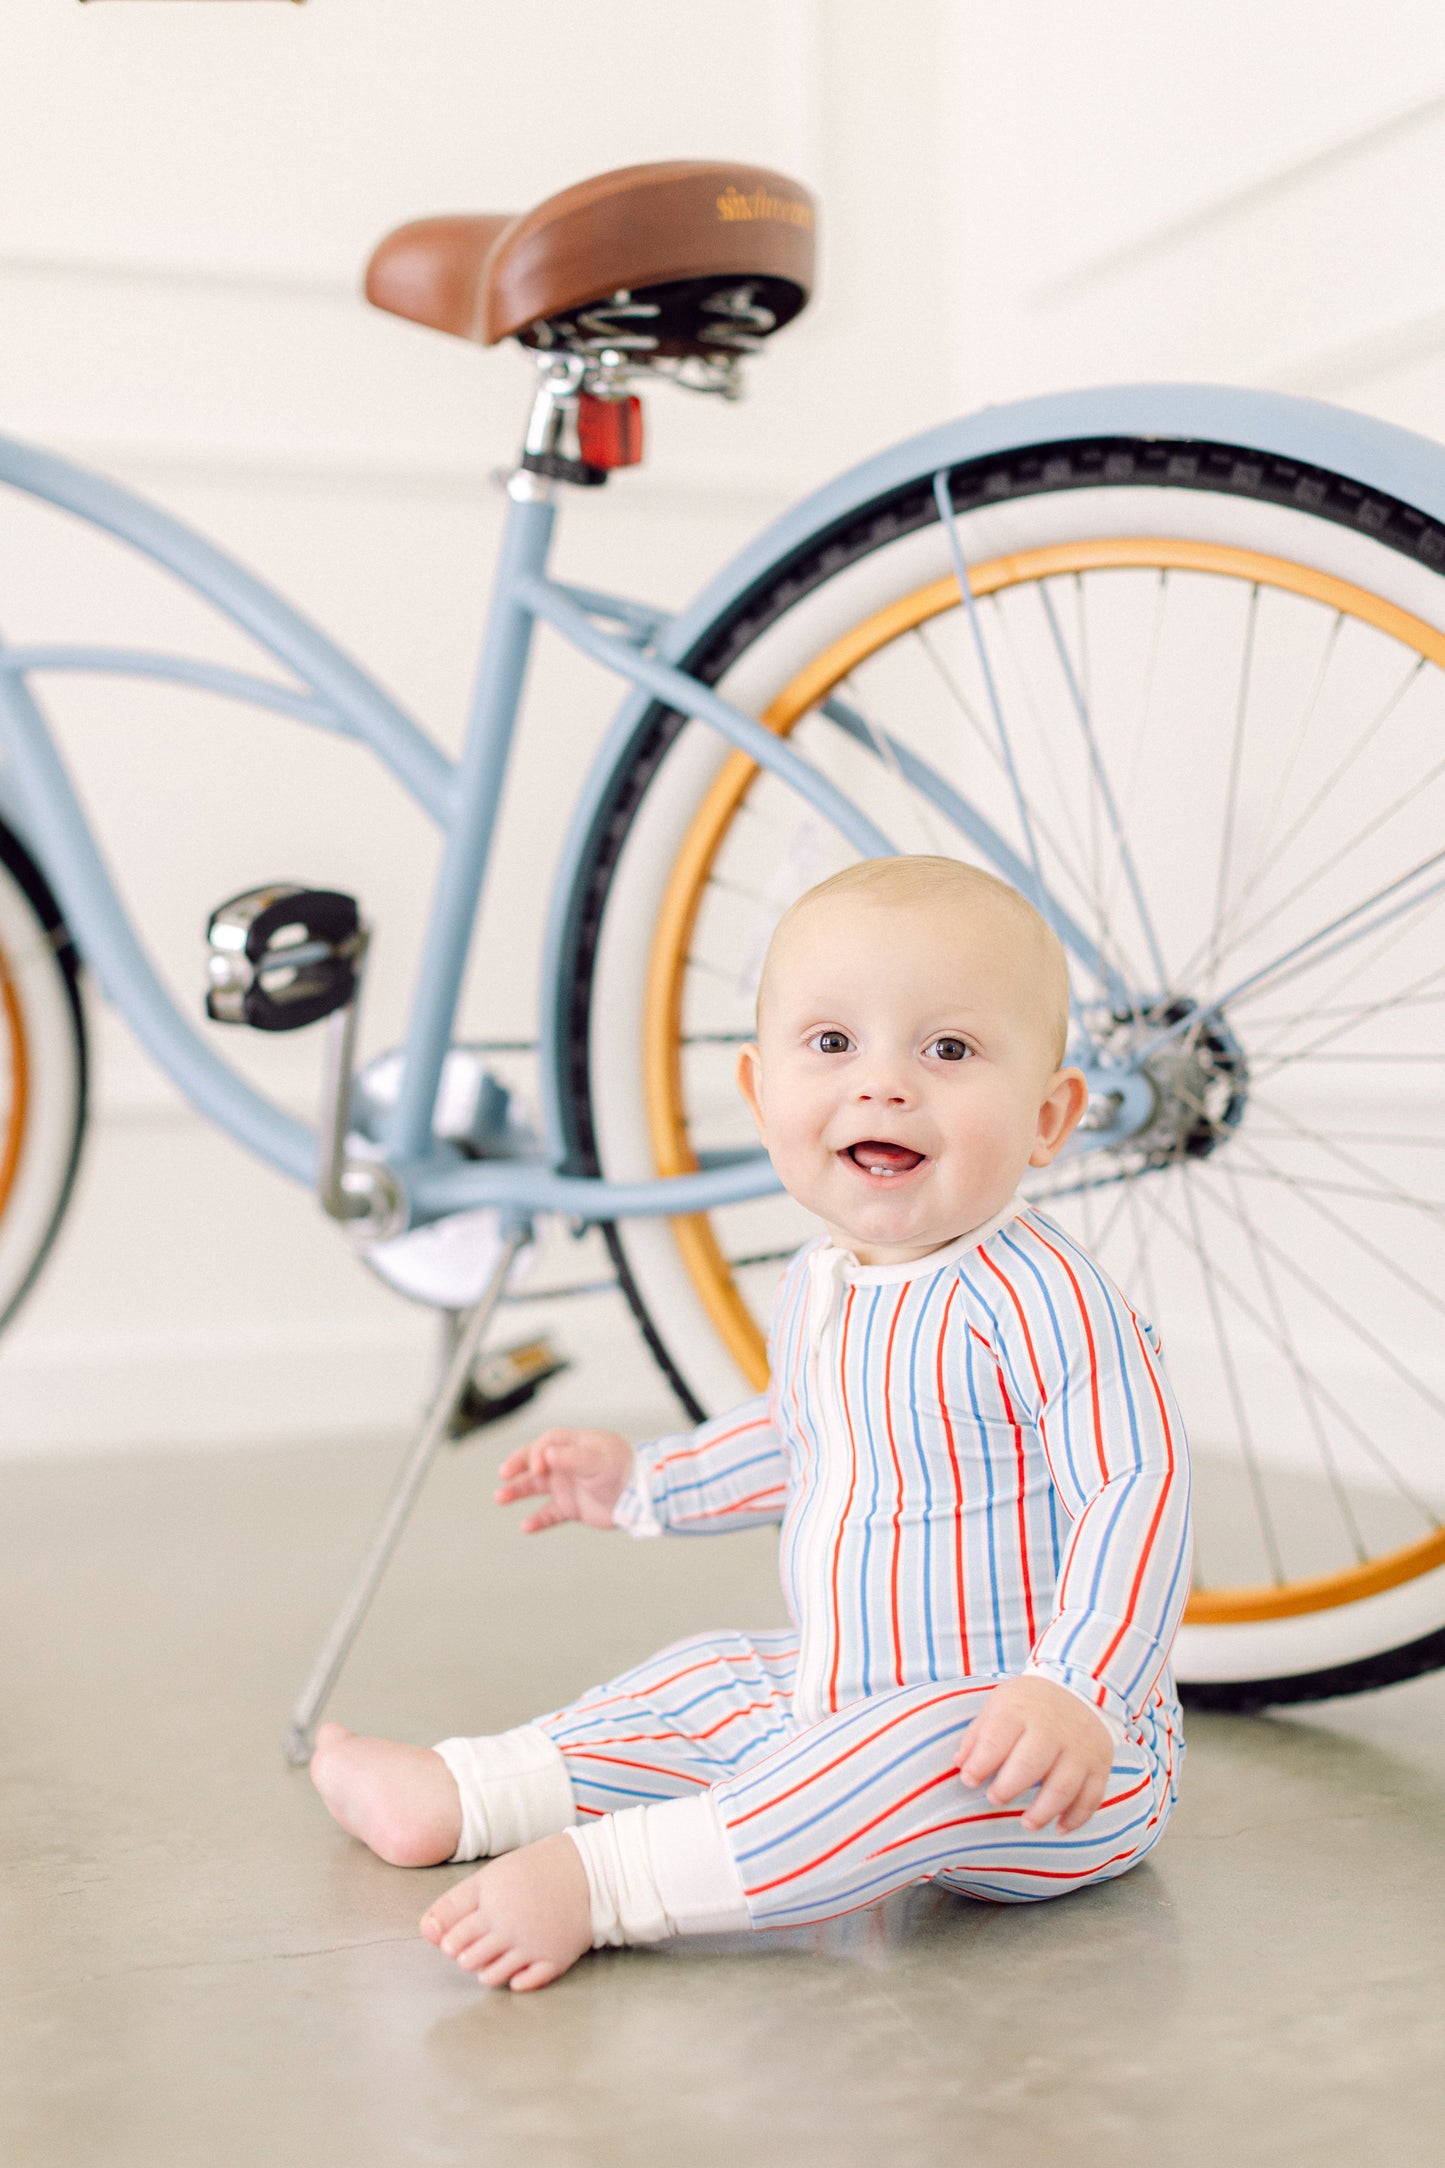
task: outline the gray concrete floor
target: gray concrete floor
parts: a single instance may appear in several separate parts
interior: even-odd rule
[[[1153,1862],[1110,1888],[1034,1908],[992,1909],[922,1891],[823,1934],[592,1956],[554,1988],[527,1998],[479,1990],[415,1936],[416,1915],[455,1870],[393,1871],[338,1833],[278,1749],[288,1704],[388,1481],[390,1458],[370,1449],[138,1458],[0,1468],[0,1660],[4,1915],[0,1936],[0,2158],[8,2168],[302,2168],[462,2162],[531,2168],[946,2163],[1430,2163],[1445,2160],[1445,1679],[1277,1719],[1193,1718],[1182,1808]],[[528,1543],[488,1503],[500,1429],[440,1467],[334,1705],[345,1722],[420,1739],[512,1724],[690,1629],[779,1618],[768,1536],[645,1547],[569,1529]]]

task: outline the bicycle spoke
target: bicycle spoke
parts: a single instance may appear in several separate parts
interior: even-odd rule
[[[1401,898],[1399,891],[1445,863],[1445,851],[1441,849],[1284,952],[1208,1002],[1194,1002],[1186,1013],[1133,1053],[1137,1061],[1198,1024],[1209,1014],[1222,1014],[1233,1005],[1252,998],[1272,982],[1283,983],[1391,925],[1410,911],[1420,909],[1445,887],[1445,875],[1438,875],[1420,896]],[[1381,914],[1367,927],[1355,923],[1376,910]]]
[[[1364,1326],[1357,1315],[1337,1300],[1326,1286],[1316,1279],[1261,1232],[1258,1239],[1285,1271],[1293,1277],[1363,1345],[1419,1396],[1437,1414],[1445,1417],[1445,1400],[1404,1365],[1392,1349]],[[1348,1231],[1353,1241],[1356,1233],[1351,1227]]]
[[[926,794],[910,791],[892,739],[873,722],[868,706],[863,703],[850,671],[834,691],[848,693],[851,712],[858,717],[879,760],[905,792],[911,809],[921,828],[930,853],[942,856],[948,855],[943,837],[933,826],[933,809]]]
[[[1008,766],[1004,753],[965,695],[931,635],[931,626],[921,625],[914,629],[913,638],[920,645],[943,686],[955,703],[997,773],[1008,782]],[[1032,815],[1036,830],[1080,896],[1088,898],[1090,892],[1087,880],[1071,860],[1069,852],[1057,833],[1035,807]],[[1082,849],[1082,840],[1075,831],[1073,842]],[[1030,714],[1037,728],[1037,714]],[[990,598],[996,607],[998,598]]]
[[[1371,944],[1366,936],[1362,938],[1346,968],[1320,989],[1321,999],[1327,1002],[1341,994],[1362,976],[1373,977],[1384,959],[1397,949],[1400,937],[1399,930],[1392,921],[1375,943]],[[1254,1033],[1254,1020],[1251,1014],[1251,1039]],[[1270,1050],[1261,1049],[1262,1056]],[[1256,1072],[1252,1063],[1252,1076]]]
[[[1217,957],[1220,962],[1274,919],[1295,900],[1328,873],[1334,872],[1345,857],[1403,807],[1417,801],[1422,791],[1445,770],[1445,763],[1441,763],[1382,814],[1376,816],[1343,848],[1332,847],[1325,862],[1243,931],[1236,931]],[[1425,664],[1420,660],[1372,723],[1342,767],[1341,775],[1381,727]],[[1272,854],[1272,863],[1278,864],[1284,853],[1318,805],[1303,814]],[[1194,974],[1207,952],[1207,941],[1198,945],[1184,966],[1180,979]]]
[[[1206,1297],[1248,1481],[1255,1500],[1266,1553],[1276,1585],[1283,1585],[1286,1577],[1277,1536],[1264,1487],[1245,1404],[1233,1358],[1233,1350],[1224,1327],[1215,1268],[1209,1258],[1199,1230],[1197,1202],[1193,1185],[1186,1173],[1183,1195],[1192,1233],[1192,1245]]]
[[[1297,763],[1306,743],[1346,619],[1343,612],[1337,610],[1326,636],[1316,674],[1278,776],[1270,804],[1261,822],[1252,870],[1242,885],[1230,912],[1225,934],[1230,933],[1269,866],[1279,858],[1280,851],[1272,842],[1274,828]]]
[[[1337,875],[1345,859],[1400,812],[1415,805],[1425,790],[1445,773],[1445,761],[1441,761],[1430,773],[1371,820],[1345,845],[1332,853],[1329,859],[1261,916],[1231,946],[1231,951],[1277,918],[1320,880]]]
[[[1146,748],[1149,744],[1154,695],[1169,593],[1169,573],[1162,567],[1157,576],[1149,633],[1145,648],[1146,655],[1139,715],[1135,724],[1121,804],[1121,816],[1126,832],[1138,792]],[[1102,892],[1103,914],[1106,921],[1111,917],[1123,875],[1117,861],[1110,871]],[[1129,1003],[1131,1021],[1140,1022],[1140,1014],[1137,1003]]]
[[[1245,725],[1248,709],[1259,605],[1259,584],[1251,586],[1235,702],[1235,718],[1228,772],[1212,926],[1201,970],[1207,983],[1212,982],[1220,962],[1220,951],[1237,812]]]
[[[973,592],[971,577],[958,534],[947,470],[941,470],[933,478],[933,495],[952,560],[988,702],[1004,758],[1018,818],[1034,876],[1035,904],[1052,925],[1053,918],[1030,810],[1019,775],[1013,743],[1006,723]]]
[[[1320,1200],[1313,1192],[1319,1185],[1281,1171],[1257,1166],[1239,1169],[1241,1173],[1255,1172],[1276,1180],[1289,1188],[1299,1201],[1337,1231],[1345,1234],[1354,1247],[1375,1259],[1388,1273],[1431,1309],[1445,1316],[1445,1298],[1418,1280],[1384,1250],[1363,1233],[1357,1223],[1347,1221]],[[1246,1140],[1240,1139],[1240,1150],[1247,1150]]]
[[[1356,1003],[1322,1004],[1277,1016],[1256,1017],[1252,1019],[1253,1034],[1267,1031],[1282,1033],[1325,1020],[1331,1021],[1333,1037],[1336,1030],[1346,1031],[1372,1016],[1393,1011],[1445,1008],[1445,991],[1434,993],[1403,992],[1376,1003]],[[1445,974],[1444,966],[1414,984],[1429,983]],[[1267,1044],[1261,1050],[1266,1056],[1275,1050]],[[1290,1055],[1306,1050],[1286,1049]]]
[[[1414,661],[1398,685],[1329,778],[1320,786],[1271,854],[1277,862],[1303,829],[1334,793],[1349,770],[1372,742],[1428,666],[1423,655]]]
[[[1096,734],[1090,708],[1073,669],[1046,583],[1039,583],[1039,597],[1070,700],[1082,734],[1096,791],[1119,855],[1119,863],[1132,898],[1159,987],[1167,984],[1167,973],[1155,931],[1124,830]],[[1103,898],[1101,889],[1098,898],[1101,917],[1099,944],[1104,945]]]
[[[1224,1177],[1235,1192],[1236,1209],[1274,1320],[1277,1341],[1284,1353],[1336,1502],[1359,1564],[1368,1563],[1368,1551],[1346,1491],[1331,1442],[1323,1424],[1314,1385],[1298,1353],[1275,1282],[1259,1244],[1252,1217],[1237,1194],[1238,1172],[1226,1163]]]
[[[1129,1276],[1132,1283],[1134,1271],[1138,1272],[1151,1319],[1157,1330],[1160,1308],[1154,1278],[1149,1234],[1140,1197],[1137,1176],[1131,1176],[1125,1180],[1123,1192],[1135,1239],[1135,1253]]]
[[[1360,1143],[1403,1149],[1445,1149],[1445,1135],[1424,1136],[1417,1133],[1347,1130],[1335,1130],[1330,1133],[1334,1143]],[[1289,1132],[1271,1130],[1251,1120],[1250,1135],[1260,1141],[1282,1141]],[[1282,1111],[1271,1108],[1270,1112],[1278,1112],[1281,1119],[1286,1118]]]
[[[1428,1005],[1433,1002],[1445,1002],[1445,994],[1431,997],[1419,995],[1419,989],[1430,986],[1445,975],[1445,966],[1433,968],[1408,984],[1398,995],[1343,1010],[1315,1010],[1301,1016],[1301,1021],[1316,1021],[1323,1015],[1329,1019],[1328,1028],[1304,1046],[1278,1050],[1267,1045],[1251,1055],[1250,1067],[1252,1079],[1261,1080],[1281,1068],[1310,1058],[1367,1022],[1403,1007]]]
[[[1256,1165],[1235,1169],[1236,1173],[1246,1178],[1273,1181],[1304,1193],[1314,1192],[1351,1198],[1359,1201],[1411,1210],[1431,1221],[1445,1221],[1445,1201],[1424,1199],[1399,1189],[1370,1187]]]
[[[1089,915],[1098,916],[1102,899],[1088,872],[1092,855],[1090,839],[1082,829],[1071,798],[1052,766],[1048,771],[1056,784],[1057,811],[1072,844],[1072,856],[1062,847],[1057,830],[1045,824],[1037,802],[1030,808],[1038,832],[1049,844]],[[1052,727],[1039,708],[1031,675],[1025,664],[1009,613],[1004,609],[1001,595],[989,597],[989,607],[1015,673],[1036,742],[1048,746]],[[1114,943],[1120,962],[1124,962],[1121,945]]]
[[[1383,1200],[1410,1207],[1419,1205],[1418,1192],[1391,1186],[1387,1177],[1345,1149],[1339,1132],[1324,1133],[1306,1125],[1286,1109],[1267,1102],[1259,1102],[1277,1119],[1285,1123],[1294,1139],[1305,1142],[1371,1182],[1383,1186]],[[1257,1146],[1260,1138],[1252,1122],[1245,1136]]]
[[[1364,1454],[1382,1474],[1396,1494],[1434,1531],[1441,1526],[1440,1518],[1431,1505],[1418,1494],[1353,1415],[1317,1377],[1311,1387],[1334,1416],[1353,1435]],[[1224,1278],[1220,1284],[1222,1293],[1249,1318],[1267,1339],[1275,1339],[1271,1326],[1232,1282]],[[1240,1225],[1231,1206],[1218,1192],[1205,1186],[1201,1194],[1233,1224]],[[1256,1230],[1256,1240],[1286,1269],[1297,1273],[1292,1261]],[[1154,1206],[1162,1223],[1182,1241],[1187,1239],[1160,1202]]]

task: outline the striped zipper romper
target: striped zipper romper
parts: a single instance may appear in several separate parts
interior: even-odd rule
[[[615,1519],[634,1534],[698,1535],[781,1521],[781,1571],[790,1629],[688,1640],[538,1722],[564,1756],[580,1818],[712,1789],[756,1926],[802,1925],[858,1908],[923,1879],[994,1902],[1053,1896],[1125,1872],[1155,1844],[1174,1802],[1183,1737],[1167,1659],[1189,1584],[1189,1480],[1182,1427],[1151,1333],[1088,1255],[1040,1214],[1017,1203],[969,1236],[910,1264],[865,1267],[820,1240],[796,1254],[780,1283],[771,1323],[772,1390],[730,1414],[641,1448]],[[1000,1810],[956,1774],[963,1733],[998,1681],[1028,1671],[1053,1679],[1099,1711],[1115,1743],[1104,1805],[1071,1836],[1022,1828],[1023,1799]]]

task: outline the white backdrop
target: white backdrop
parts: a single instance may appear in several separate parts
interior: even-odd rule
[[[823,198],[824,279],[817,305],[758,367],[744,408],[654,397],[649,466],[569,511],[561,568],[674,603],[786,501],[854,457],[964,407],[1069,383],[1161,376],[1212,377],[1319,393],[1445,436],[1445,251],[1437,187],[1445,144],[1445,19],[1429,0],[1224,0],[1162,11],[1149,0],[1035,0],[1014,10],[960,0],[733,0],[723,9],[672,1],[334,0],[220,6],[201,0],[7,0],[0,21],[0,428],[91,460],[200,525],[302,604],[450,743],[456,740],[500,505],[489,474],[512,456],[529,370],[367,311],[356,290],[368,249],[389,226],[434,210],[519,208],[591,172],[647,158],[711,154],[794,171]],[[42,1286],[0,1350],[0,1450],[352,1435],[406,1419],[431,1358],[430,1321],[378,1290],[301,1196],[204,1131],[123,1033],[99,1014],[99,1109],[77,1205]],[[390,1042],[430,880],[430,840],[359,762],[299,733],[167,692],[75,689],[59,704],[62,731],[111,856],[174,985],[196,999],[205,912],[226,893],[280,874],[355,888],[380,926],[368,1043]],[[539,920],[538,877],[614,689],[546,649],[468,989],[468,1021],[527,1031]],[[0,506],[0,627],[7,636],[189,638],[194,616],[163,584]],[[576,1346],[609,1349],[609,1407],[658,1399],[605,1297],[563,1328]],[[303,1107],[315,1092],[315,1048],[303,1042],[244,1049],[251,1071]]]

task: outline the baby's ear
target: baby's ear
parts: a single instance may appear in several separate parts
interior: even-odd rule
[[[1080,1069],[1069,1067],[1056,1072],[1040,1111],[1034,1147],[1028,1162],[1029,1166],[1042,1167],[1051,1163],[1061,1150],[1078,1123],[1088,1104],[1089,1090],[1087,1081]]]
[[[761,1061],[759,1048],[755,1042],[749,1042],[739,1049],[736,1073],[738,1087],[751,1113],[761,1139],[766,1142],[761,1093]]]

